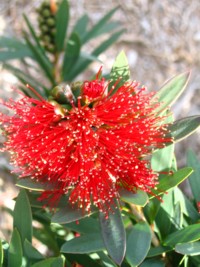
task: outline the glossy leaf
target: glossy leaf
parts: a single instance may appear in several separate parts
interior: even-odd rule
[[[168,126],[168,128],[172,137],[173,137],[175,142],[178,142],[184,139],[195,132],[200,125],[200,116],[193,116],[185,118],[176,121],[172,124]]]
[[[10,246],[8,252],[8,267],[13,267],[13,266],[17,267],[21,267],[22,265],[22,256],[23,256],[21,240],[20,235],[16,228],[13,231],[11,239]]]
[[[101,231],[105,246],[111,258],[119,265],[121,264],[125,255],[126,247],[126,236],[122,218],[121,213],[119,207],[112,212],[114,213],[109,213],[108,217],[105,217],[105,214],[100,212],[99,215],[100,223],[101,227]]]
[[[19,232],[21,239],[23,245],[26,238],[30,243],[32,240],[32,216],[30,204],[26,193],[25,190],[21,190],[17,198],[13,214],[13,219],[14,227],[16,227]]]
[[[66,207],[61,209],[53,215],[52,220],[51,218],[52,223],[56,223],[63,224],[73,222],[88,216],[90,215],[86,213],[83,213],[83,211],[79,209],[72,208],[72,206],[68,204],[66,204]]]
[[[200,255],[200,241],[196,242],[193,242],[178,244],[175,246],[175,251],[178,253],[185,255],[193,256],[198,255]]]
[[[164,253],[168,252],[172,250],[172,248],[168,246],[157,246],[159,247],[154,247],[150,248],[150,249],[147,255],[147,258],[154,257],[161,255]]]
[[[119,190],[120,198],[125,202],[136,205],[144,207],[147,204],[148,200],[148,196],[144,191],[136,190],[138,191],[134,193],[124,189]]]
[[[181,243],[197,241],[199,238],[200,240],[200,224],[193,224],[188,226],[183,229],[182,229],[170,234],[164,241],[164,245],[171,246],[173,246],[173,248],[176,244]]]
[[[27,257],[28,258],[34,260],[40,260],[44,259],[44,256],[35,248],[33,246],[28,240],[25,240],[24,245],[24,250]]]
[[[35,181],[29,178],[22,178],[24,179],[19,179],[16,184],[18,187],[28,189],[35,191],[44,191],[45,189],[45,185]]]
[[[63,244],[61,248],[61,252],[64,253],[75,253],[82,254],[94,252],[103,250],[105,247],[103,240],[100,234],[92,233],[85,235],[81,235],[81,236],[68,241]]]
[[[101,31],[101,30],[116,11],[119,8],[115,8],[113,9],[106,14],[102,19],[100,19],[96,25],[94,25],[90,31],[86,32],[82,39],[82,44],[83,44],[87,42],[91,39],[97,36],[98,32]]]
[[[161,104],[157,109],[157,111],[158,113],[164,110],[168,107],[172,105],[178,98],[181,95],[185,88],[188,82],[190,74],[190,72],[184,72],[174,77],[165,83],[161,88],[156,94],[153,98],[153,100],[157,100],[158,99]]]
[[[191,189],[195,200],[196,202],[200,201],[200,191],[199,193],[200,185],[200,163],[196,156],[192,151],[188,151],[187,156],[187,165],[193,168],[194,171],[190,176],[188,180],[190,184]]]
[[[67,0],[63,0],[60,4],[58,10],[56,14],[56,34],[55,39],[57,50],[58,51],[62,51],[63,48],[66,35],[67,27],[68,27],[69,15],[69,5]]]
[[[92,259],[89,255],[85,254],[68,254],[66,255],[67,260],[68,260],[73,263],[77,262],[79,264],[84,267],[84,266],[87,267],[102,267],[102,265],[98,263],[95,259]],[[68,266],[66,262],[66,267],[70,266],[72,267],[70,263],[69,262]],[[76,266],[79,267],[81,266]]]
[[[188,167],[184,167],[186,168],[181,169],[176,172],[172,174],[167,175],[161,179],[160,180],[158,185],[157,186],[157,190],[151,190],[154,192],[158,195],[161,194],[178,185],[182,182],[193,172],[192,168]],[[155,196],[149,196],[150,199],[154,197]]]
[[[57,257],[53,257],[46,259],[38,262],[30,266],[33,267],[64,267],[64,262],[63,258],[59,257],[55,258]]]
[[[119,87],[130,79],[130,71],[127,58],[124,52],[125,51],[121,51],[117,57],[113,65],[110,75],[110,79],[113,81],[109,87],[110,90],[114,84],[118,81],[118,83],[116,87]]]
[[[74,32],[73,32],[70,37],[67,43],[65,53],[63,64],[63,70],[62,68],[63,76],[64,81],[67,80],[68,74],[73,68],[75,65],[78,59],[80,52],[81,47],[81,43],[78,35]]]
[[[146,256],[150,248],[151,240],[151,232],[150,228],[148,224],[144,222],[140,222],[133,226],[133,228],[130,233],[128,237],[127,244],[126,258],[128,262],[131,266],[137,266],[142,263]]]
[[[98,233],[96,232],[100,233],[100,227],[99,222],[95,219],[91,217],[88,217],[81,219],[78,223],[74,221],[75,222],[67,223],[67,225],[65,227],[72,230],[76,232],[83,233]]]
[[[117,267],[117,266],[110,258],[105,252],[101,251],[96,253],[99,255],[99,256],[104,265],[102,266],[109,267]]]

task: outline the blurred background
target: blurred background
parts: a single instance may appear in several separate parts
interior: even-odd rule
[[[127,30],[115,44],[99,57],[103,64],[105,72],[109,72],[111,68],[115,58],[121,50],[124,50],[128,58],[132,79],[138,81],[143,85],[147,86],[149,90],[154,91],[159,89],[165,81],[175,75],[188,70],[192,72],[190,81],[185,92],[173,107],[173,111],[175,115],[175,119],[200,114],[200,55],[200,0],[194,0],[191,1],[187,0],[119,0],[95,1],[83,0],[75,1],[69,0],[70,8],[70,22],[69,27],[73,28],[77,18],[81,17],[86,12],[90,19],[90,24],[94,25],[103,15],[116,6],[120,7],[111,19],[120,21],[121,26]],[[19,38],[22,34],[22,29],[25,27],[22,15],[25,13],[33,25],[37,26],[37,15],[35,10],[41,3],[41,1],[21,0],[8,0],[6,1],[0,1],[0,35],[15,36]],[[13,182],[16,179],[10,173],[11,168],[5,155],[1,155],[0,162],[1,166],[0,181],[0,206],[12,207],[14,203],[11,199],[16,196],[16,188]],[[200,148],[199,131],[176,146],[177,159],[180,167],[184,166],[186,161],[186,150],[191,149],[200,156]],[[17,78],[0,65],[0,98],[13,96],[12,85],[18,86]],[[82,75],[85,79],[89,79],[99,69],[100,63],[94,61]],[[3,219],[1,215],[0,220],[1,228],[0,237],[6,238],[3,229],[7,229],[8,220]],[[102,39],[92,40],[92,42],[84,48],[89,51]],[[12,65],[19,63],[12,61]]]

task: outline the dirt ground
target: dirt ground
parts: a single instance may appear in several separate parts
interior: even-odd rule
[[[191,78],[186,91],[173,108],[176,119],[192,115],[196,115],[200,113],[200,55],[200,0],[134,0],[108,0],[104,2],[99,0],[93,1],[85,0],[73,1],[69,1],[71,7],[70,16],[71,14],[70,25],[72,27],[78,17],[86,13],[89,15],[91,25],[98,21],[98,19],[115,6],[119,6],[119,10],[116,13],[113,18],[121,22],[126,31],[115,45],[99,57],[103,61],[105,70],[110,70],[113,63],[114,59],[121,50],[126,51],[130,66],[132,79],[139,81],[141,84],[146,86],[151,90],[158,90],[165,81],[175,75],[188,70],[192,71]],[[0,2],[0,33],[10,36],[16,35],[20,36],[23,25],[22,13],[25,12],[34,24],[36,20],[35,9],[42,1],[22,0],[9,0]],[[4,169],[0,177],[0,185],[1,191],[0,206],[3,204],[9,207],[13,205],[11,199],[16,193],[13,183],[14,178],[8,172],[9,167],[4,156],[0,158],[1,169]],[[198,132],[176,146],[179,167],[185,165],[187,149],[192,149],[200,156],[200,145],[199,132]],[[0,65],[0,96],[13,94],[10,89],[10,84],[17,82],[15,78],[7,72],[2,70]],[[96,64],[92,64],[91,68],[96,68]],[[4,237],[5,233],[0,233],[0,237]],[[6,221],[1,228],[6,228]]]

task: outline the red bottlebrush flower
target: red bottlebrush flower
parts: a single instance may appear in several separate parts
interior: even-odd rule
[[[126,83],[116,90],[114,85],[108,94],[108,83],[103,79],[98,79],[98,74],[95,80],[84,82],[81,89],[82,93],[77,99],[77,103],[73,102],[70,110],[55,102],[49,102],[43,99],[37,100],[24,96],[18,101],[11,100],[5,105],[16,113],[12,116],[1,115],[1,120],[8,135],[8,139],[5,143],[5,149],[12,152],[11,156],[13,164],[17,167],[16,171],[21,172],[21,177],[30,177],[47,185],[49,189],[42,193],[41,199],[50,198],[53,205],[63,194],[68,194],[70,202],[85,210],[89,210],[92,204],[98,207],[100,211],[107,212],[114,200],[119,198],[119,189],[123,188],[134,192],[139,189],[150,193],[157,183],[157,174],[151,169],[149,160],[146,156],[150,155],[154,149],[161,148],[168,142],[172,142],[171,138],[166,136],[167,130],[163,124],[164,117],[159,117],[155,110],[160,105],[152,100],[153,93],[146,94],[144,88],[139,88],[137,83]]]

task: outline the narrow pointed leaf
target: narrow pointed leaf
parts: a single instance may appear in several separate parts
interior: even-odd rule
[[[178,142],[184,139],[196,131],[200,125],[200,116],[193,116],[189,117],[175,121],[174,123],[168,126],[168,128],[172,137],[173,137],[175,142]]]
[[[89,18],[87,14],[86,14],[82,16],[76,23],[72,31],[72,32],[76,32],[81,40],[83,39],[81,38],[85,35],[89,21]]]
[[[104,243],[100,234],[95,233],[91,233],[89,234],[80,236],[64,243],[61,248],[61,252],[64,253],[74,253],[81,254],[90,253],[103,250],[105,247]]]
[[[127,247],[126,258],[128,262],[131,266],[137,266],[142,263],[146,256],[150,248],[151,240],[151,232],[150,228],[148,224],[144,222],[140,222],[135,225],[134,226],[130,233],[128,237],[127,243]]]
[[[86,233],[84,234],[91,233],[100,233],[100,227],[99,222],[95,219],[91,217],[87,217],[82,219],[81,219],[78,224],[75,222],[67,223],[67,225],[65,225],[65,227],[79,233]]]
[[[176,172],[172,174],[167,175],[161,179],[160,180],[158,186],[157,184],[157,189],[154,193],[158,195],[161,194],[178,185],[182,182],[193,172],[192,168],[188,167],[184,167],[186,168],[181,169]],[[150,199],[154,197],[155,196],[149,196]],[[153,190],[152,190],[153,192],[155,191]]]
[[[40,260],[44,259],[44,257],[37,249],[33,247],[31,243],[27,240],[25,240],[24,245],[25,254],[27,257],[28,258],[34,260]]]
[[[189,151],[187,155],[187,165],[193,168],[194,171],[190,176],[188,180],[190,184],[193,195],[196,202],[200,201],[200,167],[200,163],[197,158],[195,154],[191,151]]]
[[[91,54],[91,56],[96,57],[98,56],[107,49],[114,43],[117,41],[117,40],[121,35],[124,31],[125,30],[121,30],[113,34],[107,39],[103,42],[96,48],[95,48]],[[68,80],[72,80],[79,74],[85,70],[89,64],[94,60],[90,57],[90,59],[86,59],[80,58],[79,59],[75,67],[72,72],[71,71],[68,77]]]
[[[24,19],[31,35],[36,44],[38,48],[42,53],[46,59],[46,60],[50,62],[48,57],[47,56],[45,52],[45,49],[41,46],[39,38],[37,36],[35,31],[28,18],[24,13],[23,15]]]
[[[11,240],[10,245],[8,252],[8,267],[13,267],[13,266],[17,267],[21,267],[22,265],[22,256],[23,256],[21,240],[20,235],[16,228],[13,231]]]
[[[22,59],[26,57],[32,57],[33,55],[31,51],[25,48],[24,50],[23,48],[19,50],[9,51],[0,51],[0,62],[4,62],[15,59]]]
[[[126,236],[120,210],[118,208],[114,210],[114,213],[110,213],[108,217],[109,218],[105,218],[105,214],[101,213],[99,213],[100,222],[102,235],[104,242],[106,248],[110,256],[113,260],[115,262],[119,265],[122,263],[125,254],[126,248]]]
[[[170,234],[164,241],[164,245],[170,246],[174,247],[176,244],[181,243],[191,242],[196,241],[200,239],[200,224],[197,223],[197,224],[190,225],[186,227],[185,228]]]
[[[161,104],[157,109],[157,111],[158,113],[164,110],[168,107],[172,105],[178,98],[181,95],[185,88],[188,82],[190,74],[190,72],[184,72],[174,77],[165,83],[161,89],[157,92],[153,99],[158,99]]]
[[[13,214],[13,220],[14,218],[13,224],[14,222],[14,227],[16,227],[19,232],[21,239],[23,245],[26,238],[30,243],[32,240],[32,216],[31,209],[30,205],[29,200],[25,191],[26,190],[21,190],[17,198]]]
[[[24,37],[28,46],[32,52],[34,57],[33,58],[40,66],[48,79],[49,79],[53,86],[55,83],[53,76],[53,66],[50,61],[46,58],[38,47],[31,43],[27,35],[28,34],[24,32]]]
[[[200,243],[199,241],[197,242],[193,242],[178,244],[175,246],[175,251],[178,253],[185,255],[193,256],[198,255],[200,255]]]
[[[138,191],[134,193],[126,190],[124,189],[123,189],[119,191],[120,195],[120,198],[125,202],[130,203],[136,205],[142,206],[143,207],[147,204],[148,200],[148,196],[144,191],[136,190]]]
[[[62,71],[63,73],[63,79],[66,80],[67,80],[68,74],[73,68],[75,65],[79,57],[81,47],[81,43],[78,35],[74,32],[73,32],[70,37],[67,43],[64,58]]]
[[[108,89],[111,89],[114,84],[118,81],[120,82],[117,84],[117,87],[119,87],[130,79],[130,71],[127,58],[124,52],[125,51],[121,51],[117,57],[114,63],[110,74],[110,78],[113,82],[112,81]],[[120,77],[120,81],[119,80]]]
[[[59,8],[56,14],[56,34],[55,39],[57,50],[58,51],[62,51],[63,48],[66,35],[67,27],[68,27],[69,15],[69,5],[67,0],[63,0],[59,6]]]
[[[87,213],[83,213],[83,211],[79,209],[72,208],[72,206],[68,204],[67,203],[65,208],[62,208],[57,212],[53,216],[51,220],[52,223],[56,223],[63,224],[73,222],[88,216],[90,215]]]
[[[107,22],[112,16],[116,11],[119,8],[117,7],[115,8],[110,11],[94,26],[92,28],[90,31],[86,32],[82,39],[82,44],[86,43],[87,42],[91,39],[95,37],[96,37],[97,33],[102,29]]]

